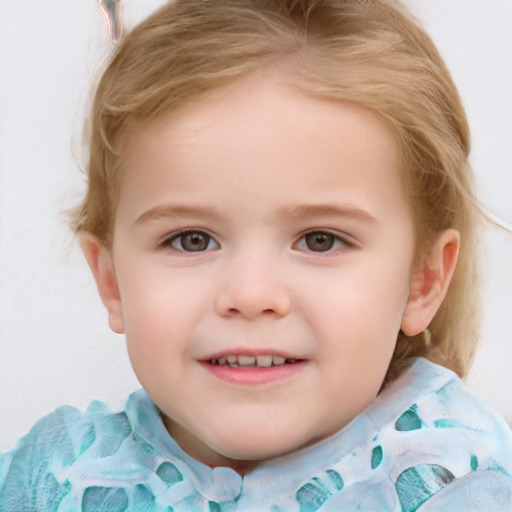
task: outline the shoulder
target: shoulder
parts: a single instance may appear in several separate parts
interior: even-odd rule
[[[66,490],[58,483],[54,473],[56,465],[70,465],[93,442],[95,435],[91,419],[85,414],[70,406],[62,406],[36,423],[27,435],[23,437],[11,451],[2,456],[2,473],[0,483],[0,510],[51,510],[55,509],[49,501],[57,497]],[[45,503],[40,503],[44,496]]]
[[[505,421],[488,402],[466,386],[453,372],[425,360],[417,360],[415,370],[422,376],[413,381],[406,405],[394,422],[393,428],[400,432],[416,432],[429,435],[433,442],[437,440],[444,445],[456,438],[458,446],[470,451],[472,455],[478,456],[478,468],[503,467],[512,473],[512,436],[510,428]],[[475,456],[471,465],[476,466]]]
[[[510,428],[505,421],[488,402],[466,386],[456,374],[447,369],[423,359],[416,359],[408,370],[382,393],[370,408],[370,413],[380,428],[392,427],[396,432],[433,432],[444,433],[456,431],[478,439],[482,441],[487,440],[489,450],[498,444],[502,449],[506,447],[504,454],[509,461],[512,457],[512,438]]]
[[[326,472],[318,474],[297,492],[297,499],[313,501],[320,497],[325,503],[318,511],[359,510],[441,511],[462,510],[468,512],[486,510],[499,511],[512,510],[512,437],[509,427],[487,402],[468,389],[453,372],[424,360],[416,360],[400,378],[383,391],[359,418],[339,433],[339,441],[343,452],[349,434],[352,439],[367,426],[368,433]],[[331,490],[333,468],[343,484],[337,486],[337,492]]]
[[[410,387],[398,397],[408,396],[400,413],[396,414],[388,428],[389,448],[396,456],[390,470],[403,510],[414,510],[423,503],[421,510],[482,510],[486,507],[491,510],[509,510],[512,504],[512,434],[504,419],[482,398],[466,387],[458,377],[448,370],[423,360],[418,360],[405,380]]]
[[[118,451],[124,439],[130,435],[132,428],[124,409],[113,413],[103,402],[94,401],[85,412],[70,406],[62,406],[36,423],[29,432],[8,452],[0,456],[0,510],[56,510],[64,496],[69,493],[74,482],[70,476],[73,472],[73,468],[85,459],[109,457]],[[131,401],[136,398],[132,394]]]

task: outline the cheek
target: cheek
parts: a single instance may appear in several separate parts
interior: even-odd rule
[[[166,268],[165,265],[155,265],[151,261],[129,268],[121,276],[121,294],[126,335],[128,346],[133,351],[141,344],[141,350],[161,353],[172,352],[185,343],[211,301],[207,286],[210,280],[193,275],[189,272]]]
[[[162,290],[163,286],[148,281],[141,290],[137,287],[125,289],[125,300],[123,304],[125,319],[125,334],[127,351],[133,369],[142,386],[151,394],[155,396],[162,383],[169,380],[175,388],[180,383],[182,365],[187,349],[188,333],[184,319],[183,303]]]
[[[408,280],[404,272],[381,272],[370,269],[359,271],[349,269],[338,275],[322,281],[317,279],[313,287],[308,288],[307,303],[303,306],[304,314],[321,329],[325,336],[336,331],[342,338],[344,333],[356,335],[359,331],[363,337],[364,333],[381,332],[385,337],[387,333],[398,331],[407,300]]]
[[[178,305],[180,303],[174,300],[170,292],[171,288],[167,287],[162,279],[156,281],[149,271],[140,272],[137,267],[118,273],[120,280],[120,289],[127,345],[130,353],[148,354],[158,352],[164,349],[163,342],[168,334],[171,325],[175,324],[178,313],[172,306],[173,302]]]
[[[388,272],[381,272],[377,265],[368,267],[365,271],[340,273],[335,279],[315,283],[314,293],[309,294],[312,299],[315,295],[317,300],[311,300],[303,306],[309,325],[313,325],[319,342],[319,356],[325,372],[325,378],[329,380],[326,389],[344,389],[343,393],[350,393],[357,389],[362,398],[363,405],[378,393],[391,359],[396,342],[406,301],[407,289],[407,280],[403,271],[388,268]],[[344,400],[356,400],[356,406],[360,405],[354,396],[347,396]]]

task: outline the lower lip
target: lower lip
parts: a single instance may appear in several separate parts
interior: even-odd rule
[[[234,384],[248,386],[258,386],[291,378],[301,372],[307,364],[307,361],[298,361],[298,362],[265,368],[245,367],[234,368],[229,366],[224,366],[212,364],[204,362],[203,367],[217,378]]]

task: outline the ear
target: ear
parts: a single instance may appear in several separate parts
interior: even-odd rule
[[[108,312],[109,324],[110,328],[116,333],[120,334],[124,333],[124,324],[122,310],[122,303],[116,275],[111,251],[107,248],[93,235],[89,233],[82,233],[80,236],[80,245],[85,257],[94,277],[100,297]]]
[[[460,244],[460,236],[457,230],[449,229],[441,233],[428,253],[414,269],[412,273],[409,293],[406,306],[401,325],[402,332],[409,336],[417,335],[426,329],[435,315],[445,297],[455,269],[458,257]]]

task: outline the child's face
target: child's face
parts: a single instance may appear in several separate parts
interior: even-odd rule
[[[331,435],[358,415],[377,395],[390,361],[408,298],[414,251],[413,223],[399,177],[399,149],[391,131],[378,116],[351,104],[311,98],[285,82],[285,75],[269,71],[236,81],[131,138],[124,162],[124,174],[113,237],[112,259],[119,296],[111,310],[111,324],[115,330],[126,332],[130,360],[141,383],[164,414],[167,428],[184,449],[204,463],[237,466],[233,459],[257,461],[284,454]]]

